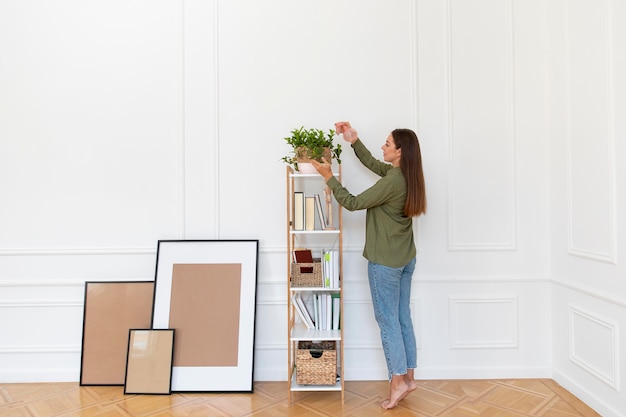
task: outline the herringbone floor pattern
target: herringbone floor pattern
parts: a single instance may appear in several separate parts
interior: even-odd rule
[[[156,395],[124,395],[122,386],[81,387],[76,383],[0,384],[0,416],[5,417],[173,417],[238,416],[276,417],[289,416],[302,417],[325,416],[329,417],[344,416],[356,417],[385,416],[505,417],[514,416],[570,417],[581,416],[600,416],[553,381],[544,379],[525,379],[521,380],[477,380],[417,381],[418,389],[407,397],[394,410],[383,410],[379,405],[386,397],[388,386],[387,381],[347,381],[344,405],[338,392],[295,392],[292,396],[292,404],[287,404],[287,382],[255,382],[253,394],[226,393]]]

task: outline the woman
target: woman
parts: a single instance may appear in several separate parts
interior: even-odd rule
[[[411,218],[426,213],[426,200],[420,148],[417,136],[411,129],[394,129],[382,147],[384,162],[376,159],[359,139],[357,132],[348,122],[339,122],[334,125],[337,134],[343,134],[344,139],[350,143],[361,163],[370,170],[381,177],[375,184],[357,196],[351,195],[333,175],[327,160],[322,163],[313,161],[313,165],[323,177],[340,205],[350,211],[366,209],[366,239],[363,255],[368,261],[368,275],[375,316],[379,327],[390,380],[390,396],[381,404],[384,409],[394,408],[407,394],[416,389],[414,370],[417,365],[417,353],[415,336],[410,311],[410,296],[412,275],[415,268],[416,254]]]

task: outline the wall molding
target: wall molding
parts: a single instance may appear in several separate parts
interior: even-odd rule
[[[21,300],[17,300],[5,301],[0,300],[0,308],[49,308],[72,307],[78,307],[83,308],[84,304],[83,300],[44,300],[25,299]]]
[[[416,379],[421,380],[436,380],[483,379],[510,379],[545,378],[549,379],[552,378],[552,369],[540,367],[509,367],[511,368],[501,367],[492,368],[486,367],[469,367],[463,368],[455,367],[454,369],[448,368],[422,368],[418,367],[416,370]]]
[[[440,275],[418,274],[416,273],[413,278],[413,285],[420,284],[451,284],[484,283],[511,284],[519,283],[540,284],[556,283],[565,286],[584,292],[590,291],[582,289],[564,282],[554,281],[550,276],[541,274],[535,275]],[[49,280],[30,280],[6,279],[0,281],[0,287],[61,287],[65,286],[76,287],[83,287],[86,281],[66,280],[61,280],[57,279]],[[281,275],[274,275],[276,276],[265,277],[257,282],[257,286],[268,286],[266,287],[279,286],[282,291],[285,284],[285,276]],[[343,279],[346,284],[368,285],[366,275],[352,276],[348,275]],[[140,281],[153,282],[153,279],[147,280],[144,277],[140,278],[127,278],[115,280],[102,280],[103,282],[114,281]],[[621,305],[626,307],[626,299]],[[89,279],[88,281],[98,281],[100,280]],[[591,292],[590,295],[595,295]]]
[[[451,296],[449,299],[449,323],[450,345],[450,349],[519,349],[519,318],[518,297],[484,297],[480,298],[472,297],[457,297]],[[510,339],[499,338],[470,341],[460,339],[459,333],[459,306],[464,305],[488,306],[499,304],[509,309],[512,315],[511,320],[508,326],[500,326],[509,329],[513,329],[512,334]]]
[[[99,256],[122,255],[156,255],[156,245],[153,247],[89,247],[78,248],[74,247],[56,248],[0,248],[0,256],[91,256],[95,255]]]
[[[549,275],[540,274],[532,275],[426,275],[416,274],[413,279],[413,283],[426,284],[453,284],[476,283],[488,283],[492,284],[496,283],[501,284],[524,283],[537,284],[547,284],[551,283],[551,279]]]
[[[214,78],[213,82],[214,92],[214,99],[213,103],[214,107],[214,128],[213,133],[215,138],[220,138],[219,110],[220,96],[219,81],[220,83],[219,61],[219,10],[219,0],[214,1],[213,17],[214,39],[213,48],[213,64]],[[220,194],[220,173],[219,145],[219,141],[215,139],[214,146],[214,188],[215,192],[214,205],[214,227],[216,231],[216,236],[221,236],[220,223],[220,207],[219,202],[221,201]]]
[[[409,4],[410,28],[410,49],[409,53],[410,59],[410,89],[411,93],[410,97],[411,103],[411,112],[410,116],[411,124],[415,131],[415,132],[419,132],[419,116],[420,112],[419,89],[419,73],[418,28],[418,14],[419,2],[411,2]]]
[[[590,406],[602,416],[608,417],[615,416],[613,417],[623,416],[624,414],[611,407],[604,398],[599,398],[596,392],[582,387],[576,378],[574,378],[564,372],[554,369],[550,378],[555,380],[557,383]]]
[[[559,279],[553,279],[552,282],[555,285],[586,295],[595,299],[615,305],[622,308],[626,308],[626,298],[621,297],[617,297],[614,293],[609,293],[598,290],[594,288],[576,283],[567,282],[563,280]]]
[[[177,33],[178,37],[177,42],[178,47],[177,60],[178,91],[177,98],[177,110],[178,108],[177,120],[178,126],[176,134],[176,139],[178,152],[177,156],[178,166],[178,179],[179,185],[178,200],[178,236],[184,239],[186,228],[186,173],[185,144],[185,41],[185,22],[184,18],[185,6],[185,1],[179,1],[177,10],[178,14],[175,18],[177,22]]]
[[[52,248],[0,248],[0,256],[87,256],[134,255],[157,255],[157,241],[153,247],[138,247],[126,246],[114,247],[84,247],[80,248],[76,247]],[[268,254],[275,253],[286,253],[286,246],[259,246],[259,253],[264,253]],[[356,251],[358,247],[353,245],[352,250]],[[363,247],[360,247],[361,252]],[[182,238],[179,240],[186,240]]]
[[[447,209],[448,251],[510,251],[517,250],[517,208],[516,151],[515,94],[515,67],[514,20],[512,0],[506,0],[507,14],[507,29],[506,33],[507,41],[507,89],[508,95],[507,112],[510,123],[509,129],[512,151],[510,156],[511,182],[508,188],[512,190],[512,198],[509,204],[512,213],[511,218],[511,235],[507,241],[486,243],[463,243],[457,242],[455,231],[456,226],[455,222],[456,216],[454,203],[456,199],[452,185],[457,175],[453,163],[455,145],[454,128],[454,116],[453,105],[454,99],[452,41],[452,4],[455,0],[447,0],[445,4],[445,54],[444,70],[446,74],[445,89],[448,139],[448,159],[449,173],[447,181]]]
[[[182,68],[183,72],[182,87],[182,134],[184,138],[184,146],[181,158],[181,173],[184,177],[185,189],[183,207],[185,211],[184,236],[210,236],[219,237],[220,209],[219,106],[219,24],[218,17],[219,1],[204,2],[197,0],[182,0]]]
[[[0,346],[0,355],[17,354],[29,354],[27,355],[36,354],[70,354],[81,353],[82,349],[82,345],[46,345],[28,346]]]
[[[446,379],[450,380],[463,379],[505,379],[518,378],[522,379],[533,378],[552,378],[552,370],[548,368],[533,367],[489,368],[466,368],[460,369],[456,366],[455,369],[436,367],[429,368],[417,367],[415,376],[417,380],[437,380]],[[354,368],[346,369],[345,377],[346,381],[381,380],[386,380],[387,376],[387,371],[384,365],[378,368],[364,370],[360,368]],[[264,368],[262,369],[255,369],[255,380],[262,381],[285,381],[285,370],[281,368]]]
[[[71,287],[84,287],[85,281],[61,280],[32,281],[20,280],[0,280],[0,287],[13,287],[17,288],[24,287],[26,288],[31,287],[62,287],[66,286]]]
[[[611,36],[612,32],[612,12],[611,1],[605,0],[605,21],[604,36],[606,51],[605,74],[606,78],[607,100],[606,104],[607,110],[606,118],[607,126],[607,158],[609,193],[609,204],[607,216],[609,220],[608,253],[603,253],[579,247],[574,240],[574,203],[573,198],[574,190],[573,171],[575,164],[573,160],[572,151],[573,146],[571,121],[572,121],[571,107],[572,103],[570,88],[571,81],[570,62],[570,27],[569,14],[571,6],[568,1],[564,3],[564,51],[566,64],[563,78],[565,95],[565,104],[566,170],[568,254],[587,259],[613,264],[617,264],[617,193],[615,141],[614,126],[614,115],[615,111],[614,100],[613,52]]]
[[[619,326],[615,321],[602,318],[575,306],[570,306],[569,317],[570,336],[569,337],[569,357],[570,361],[617,391],[620,392],[620,381],[619,330]],[[583,319],[606,330],[610,333],[610,355],[611,369],[609,374],[597,368],[585,357],[577,352],[576,338],[577,326],[576,319]],[[588,343],[599,344],[600,340],[593,340]],[[587,339],[587,335],[583,338]]]

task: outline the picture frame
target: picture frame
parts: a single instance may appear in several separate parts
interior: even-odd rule
[[[85,286],[82,341],[81,352],[81,363],[79,385],[83,386],[96,385],[124,385],[126,355],[129,329],[136,328],[146,328],[150,326],[152,317],[154,292],[154,281],[86,281]]]
[[[124,390],[124,394],[159,395],[171,395],[172,370],[175,334],[175,329],[130,329],[129,331]]]
[[[258,240],[158,240],[152,322],[151,329],[176,329],[172,375],[172,392],[252,392],[256,303],[256,286],[258,263]]]

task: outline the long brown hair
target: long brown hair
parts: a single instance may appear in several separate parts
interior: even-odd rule
[[[414,131],[407,129],[396,129],[391,132],[396,148],[401,150],[400,167],[407,184],[407,197],[404,209],[404,214],[409,217],[419,216],[426,213],[427,204],[420,146],[417,136]]]

